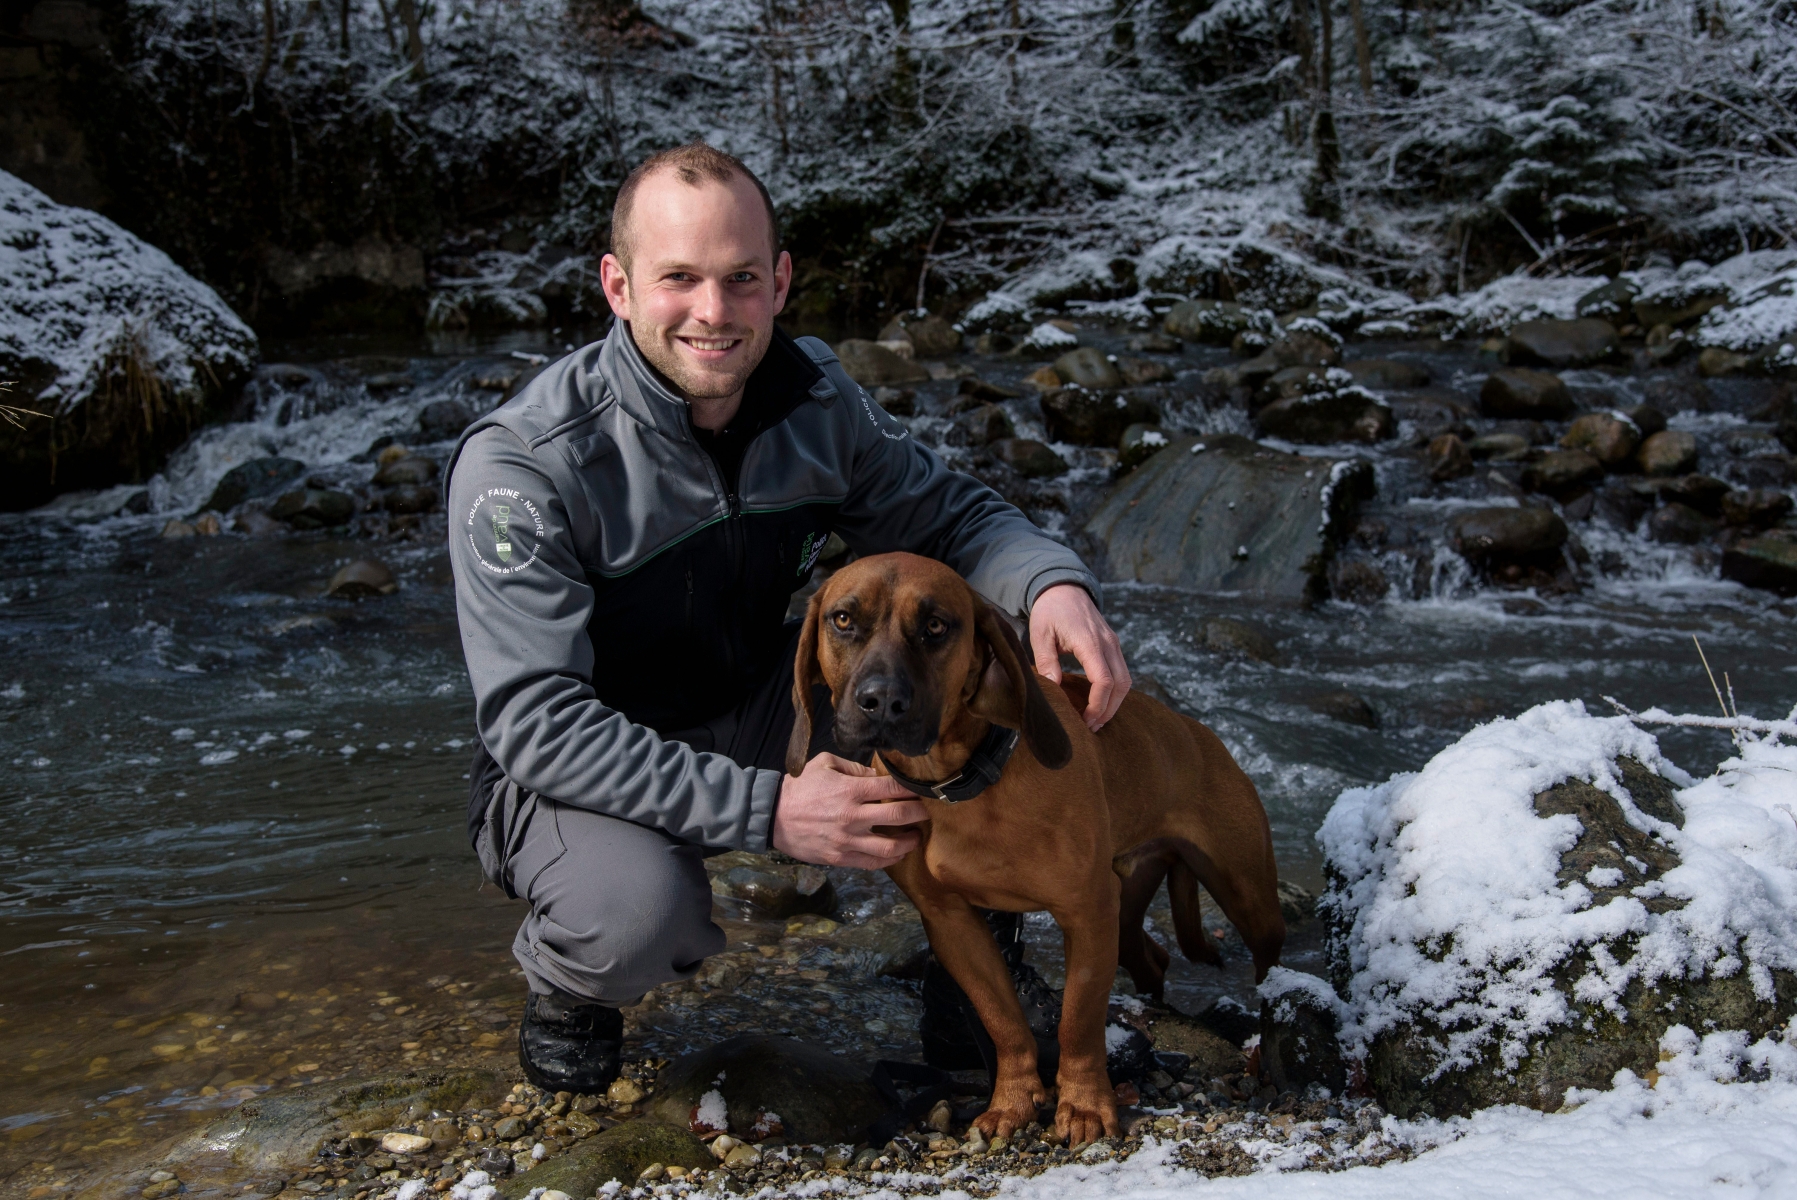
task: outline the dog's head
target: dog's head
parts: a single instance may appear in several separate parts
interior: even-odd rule
[[[822,682],[832,695],[837,747],[850,758],[881,750],[907,757],[925,756],[966,711],[1020,731],[1032,754],[1045,766],[1057,770],[1071,759],[1071,741],[1042,692],[1009,623],[948,566],[913,554],[895,553],[860,559],[835,573],[810,600],[795,663],[793,700],[796,720],[785,763],[791,775],[803,771],[814,726],[813,687]]]

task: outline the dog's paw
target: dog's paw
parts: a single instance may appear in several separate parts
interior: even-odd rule
[[[1037,1119],[1037,1106],[1046,1099],[1045,1094],[1026,1088],[998,1088],[988,1109],[971,1123],[978,1127],[987,1138],[998,1137],[1009,1138],[1013,1132],[1029,1125]]]
[[[1117,1117],[1114,1095],[1107,1090],[1100,1090],[1094,1095],[1073,1095],[1063,1087],[1055,1118],[1055,1134],[1069,1146],[1077,1146],[1109,1136],[1119,1136],[1122,1130]],[[1089,1089],[1079,1089],[1083,1093]]]

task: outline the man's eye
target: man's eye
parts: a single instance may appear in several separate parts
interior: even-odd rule
[[[853,626],[852,618],[847,612],[837,612],[832,615],[830,619],[834,627],[840,631],[847,631]]]
[[[744,271],[735,273],[731,277],[732,282],[744,283],[755,282],[756,276],[751,272]]]
[[[938,637],[947,631],[947,625],[940,617],[932,616],[925,623],[924,627],[927,634],[932,637]]]

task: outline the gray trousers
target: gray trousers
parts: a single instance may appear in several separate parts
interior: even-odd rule
[[[711,889],[703,861],[708,849],[681,841],[661,831],[547,798],[502,777],[494,788],[474,844],[486,878],[531,907],[514,941],[514,953],[533,991],[615,1006],[633,1005],[647,990],[661,983],[691,978],[705,958],[725,949],[725,933],[711,920]],[[782,666],[736,709],[698,728],[667,735],[701,750],[726,754],[740,765],[780,769],[794,720],[791,706],[792,656],[787,654]],[[814,752],[834,745],[826,727],[813,739]]]

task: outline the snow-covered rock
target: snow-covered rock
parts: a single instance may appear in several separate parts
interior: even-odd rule
[[[247,375],[259,355],[256,336],[212,290],[180,269],[168,256],[95,212],[59,205],[17,178],[0,170],[0,377],[18,381],[8,402],[46,415],[24,419],[23,429],[0,424],[0,451],[13,468],[0,491],[0,503],[40,498],[53,486],[105,484],[141,474],[196,426],[210,407]]]
[[[1618,1070],[1653,1071],[1661,1038],[1676,1023],[1764,1036],[1785,1025],[1797,1005],[1797,745],[1743,733],[1737,754],[1708,779],[1694,782],[1662,756],[1655,739],[1625,717],[1595,718],[1577,701],[1552,703],[1476,729],[1415,773],[1341,795],[1319,834],[1332,884],[1319,905],[1330,921],[1330,959],[1341,1008],[1343,1049],[1363,1061],[1367,1081],[1388,1109],[1400,1115],[1462,1113],[1500,1102],[1557,1110],[1572,1087],[1606,1087]]]

